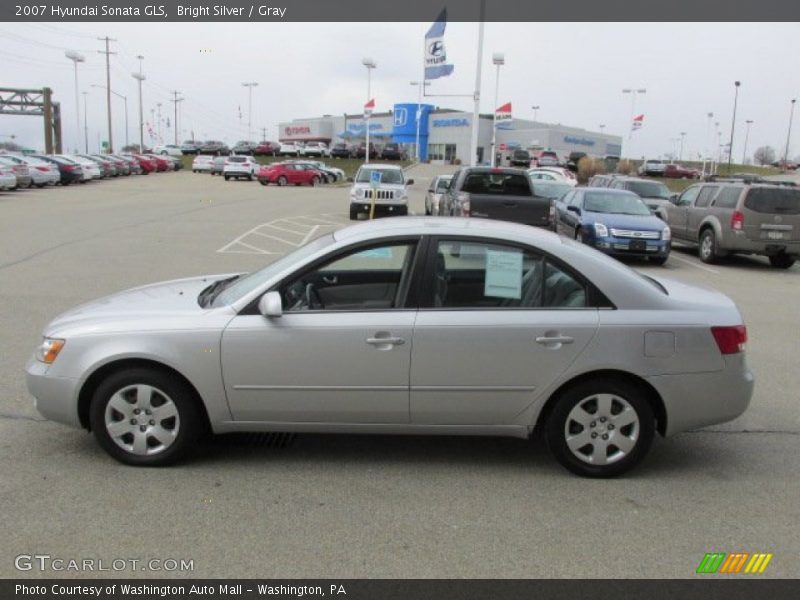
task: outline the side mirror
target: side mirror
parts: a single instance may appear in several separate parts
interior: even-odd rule
[[[408,181],[407,179],[406,185],[413,185],[414,183],[414,179],[409,179]]]
[[[282,317],[282,300],[278,291],[271,291],[263,295],[259,301],[258,306],[259,311],[264,317],[271,318]]]
[[[669,199],[671,203],[677,205],[679,197],[680,196],[676,193],[674,194],[672,194]]]
[[[567,205],[567,210],[576,213],[577,215],[581,215],[581,209],[578,207],[573,205],[569,205],[568,207]]]

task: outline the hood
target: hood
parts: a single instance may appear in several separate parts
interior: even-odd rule
[[[84,333],[114,330],[112,323],[120,324],[134,320],[146,319],[153,322],[202,313],[206,310],[197,303],[200,292],[216,281],[235,274],[223,274],[174,280],[137,287],[82,304],[56,317],[45,329],[45,336],[57,336],[66,329],[78,328]]]
[[[601,223],[609,227],[634,230],[653,230],[662,231],[666,224],[660,219],[652,215],[632,215],[608,213],[602,213],[586,211],[583,217],[584,221],[597,222]]]

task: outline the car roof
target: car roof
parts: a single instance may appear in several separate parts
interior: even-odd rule
[[[402,167],[395,165],[385,165],[369,163],[368,164],[364,164],[359,167],[359,169],[364,168],[368,168],[376,170],[402,170]]]

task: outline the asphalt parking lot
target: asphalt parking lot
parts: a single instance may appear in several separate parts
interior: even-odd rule
[[[281,188],[181,172],[74,186],[0,194],[0,391],[0,577],[80,575],[67,572],[21,573],[14,568],[14,556],[35,553],[74,559],[157,558],[192,559],[195,577],[691,577],[706,552],[774,552],[765,577],[797,577],[800,573],[800,409],[800,264],[786,271],[771,269],[765,259],[741,257],[711,267],[700,262],[690,248],[676,248],[665,267],[631,266],[724,291],[738,303],[749,329],[748,360],[758,379],[750,410],[734,422],[656,442],[646,461],[627,477],[603,482],[573,477],[555,463],[542,443],[503,439],[301,435],[293,437],[237,436],[204,442],[191,462],[167,470],[124,467],[107,456],[88,434],[42,420],[25,388],[23,367],[39,339],[42,327],[58,313],[86,300],[145,283],[200,274],[254,270],[320,234],[349,224],[347,187]],[[412,211],[422,214],[424,188],[438,168],[423,165],[413,170]],[[124,576],[152,576],[151,572],[123,571]]]

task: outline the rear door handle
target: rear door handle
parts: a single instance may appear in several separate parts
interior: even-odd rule
[[[544,345],[555,344],[569,344],[574,342],[574,338],[567,336],[540,336],[535,338],[536,343]]]

